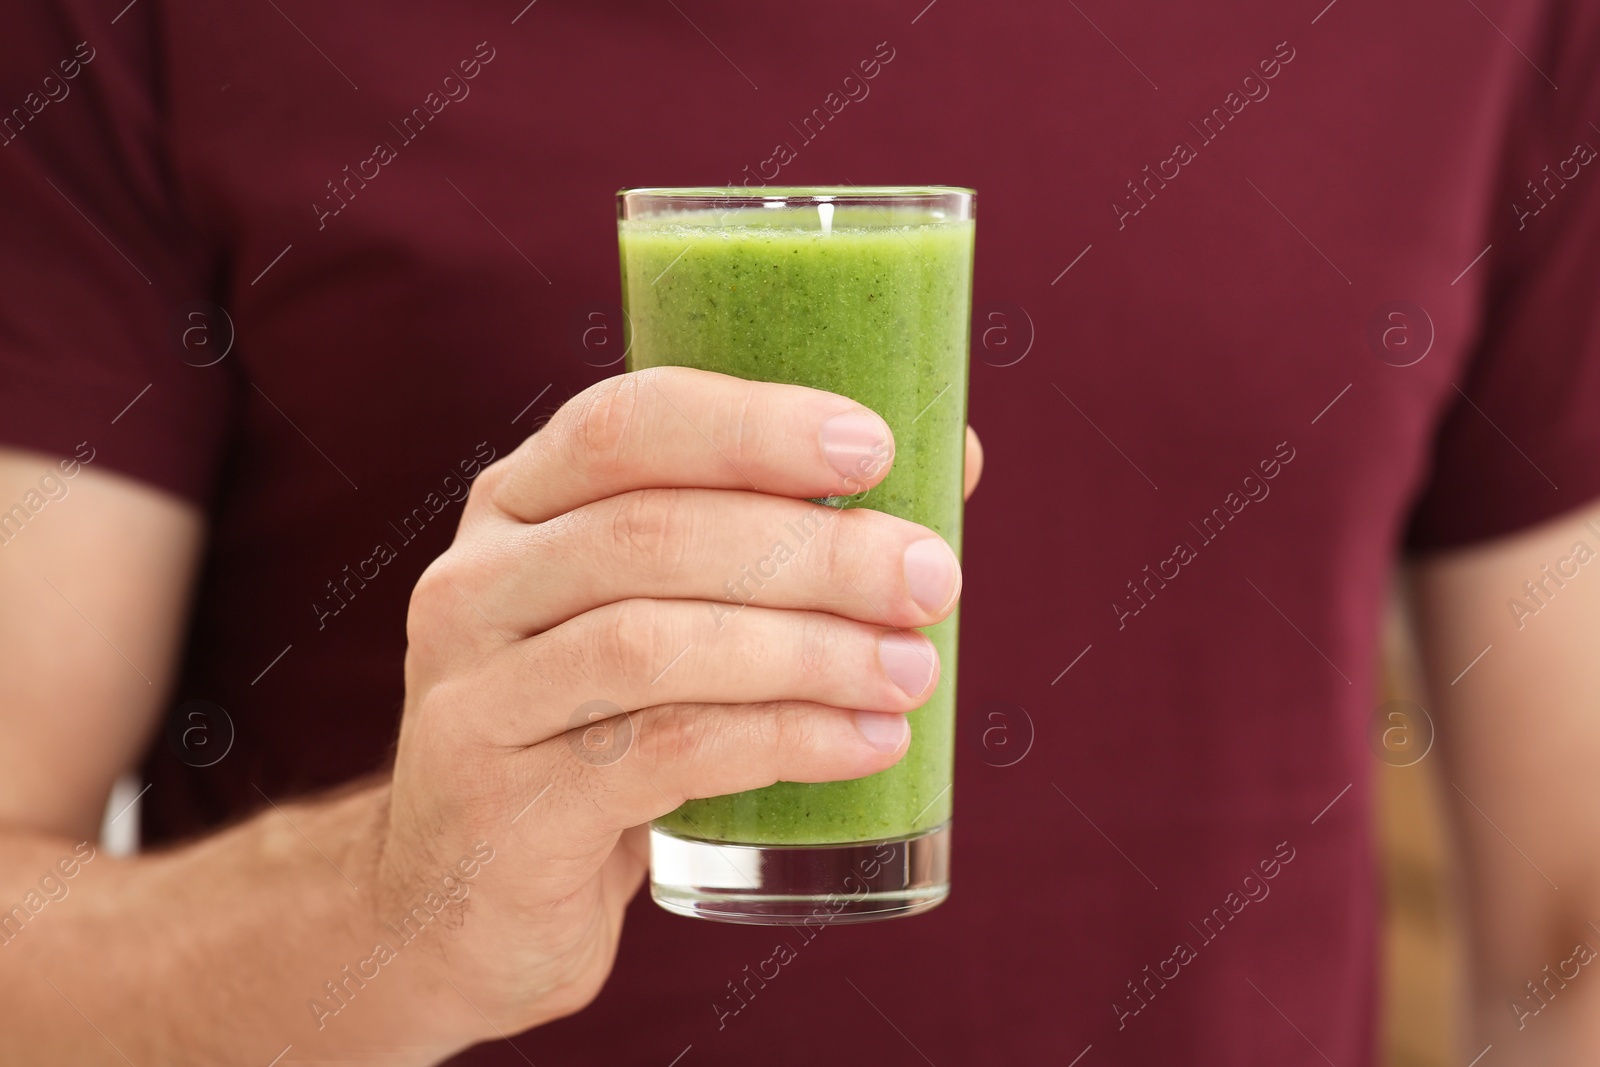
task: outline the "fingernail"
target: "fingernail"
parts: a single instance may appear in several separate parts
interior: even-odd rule
[[[868,743],[880,752],[895,752],[905,743],[909,732],[909,724],[904,715],[869,711],[855,711],[857,729]]]
[[[950,605],[959,591],[960,580],[959,565],[952,551],[942,539],[936,537],[919,540],[907,547],[904,554],[904,571],[906,583],[913,599],[927,612],[937,614]]]
[[[870,412],[856,411],[833,416],[822,425],[820,435],[822,449],[831,466],[845,479],[865,480],[882,468],[892,455],[889,432],[883,420]]]
[[[918,698],[924,695],[934,677],[937,655],[931,643],[919,634],[892,632],[880,638],[880,661],[886,674],[911,697]]]

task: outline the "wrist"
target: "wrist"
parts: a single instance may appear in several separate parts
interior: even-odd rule
[[[407,992],[394,1003],[403,1016],[395,1024],[413,1030],[417,1024],[409,1014],[424,1005],[432,1038],[449,1045],[446,1054],[504,1035],[489,1020],[498,1014],[477,989],[482,983],[461,971],[476,954],[472,946],[458,943],[467,925],[467,910],[477,905],[475,884],[484,864],[493,860],[493,848],[450,844],[447,834],[419,835],[414,828],[425,821],[406,808],[404,794],[396,797],[392,781],[387,778],[365,797],[364,825],[368,827],[357,846],[370,891],[362,894],[364,923],[371,943],[365,954],[382,970],[403,974]]]
[[[395,847],[390,831],[391,783],[386,780],[365,785],[330,804],[328,812],[346,831],[337,850],[329,850],[329,860],[357,887],[342,918],[344,951],[326,965],[307,1007],[319,1032],[334,1030],[365,1033],[380,1041],[399,1041],[415,1054],[425,1050],[437,1061],[495,1034],[453,987],[445,946],[450,924],[429,909],[428,889],[417,890],[417,867]]]

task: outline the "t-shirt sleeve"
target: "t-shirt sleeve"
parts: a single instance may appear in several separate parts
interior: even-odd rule
[[[1584,1],[1551,5],[1543,46],[1529,42],[1523,91],[1506,116],[1506,146],[1491,203],[1495,213],[1485,241],[1493,245],[1482,260],[1481,332],[1464,378],[1456,381],[1436,438],[1433,469],[1411,517],[1406,544],[1413,550],[1443,549],[1503,535],[1578,508],[1600,496],[1600,130],[1590,123],[1600,120],[1600,5]]]
[[[164,141],[155,4],[92,5],[81,0],[20,0],[7,6],[0,50],[0,444],[64,457],[92,455],[94,467],[112,469],[204,505],[214,485],[235,384],[227,360],[215,361],[233,340],[225,312],[206,302],[214,272],[200,236],[182,217]]]

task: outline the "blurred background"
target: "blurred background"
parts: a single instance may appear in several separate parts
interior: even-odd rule
[[[1443,762],[1435,751],[1409,766],[1391,766],[1377,760],[1375,783],[1378,845],[1384,897],[1381,996],[1382,1065],[1388,1067],[1458,1067],[1469,1058],[1459,1046],[1465,959],[1451,845],[1445,822]],[[1385,628],[1381,693],[1377,701],[1408,700],[1428,707],[1400,582],[1391,593]]]

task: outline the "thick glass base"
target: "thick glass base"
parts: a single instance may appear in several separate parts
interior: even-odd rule
[[[916,914],[938,905],[949,893],[950,822],[931,830],[904,838],[847,844],[794,846],[729,844],[688,838],[651,827],[651,893],[658,905],[677,914],[725,922],[759,925],[815,925],[868,922]]]

